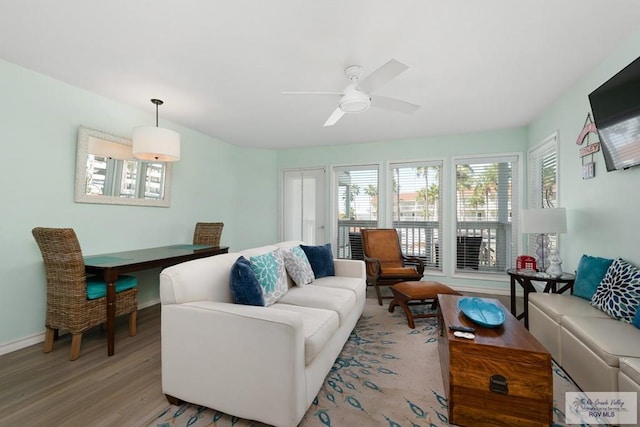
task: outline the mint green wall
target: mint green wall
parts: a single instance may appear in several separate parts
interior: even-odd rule
[[[181,134],[182,159],[174,164],[171,208],[132,207],[73,203],[77,128],[81,125],[128,137],[133,127],[154,122],[152,104],[147,112],[137,111],[112,100],[57,81],[0,60],[0,144],[3,153],[0,177],[2,192],[0,231],[0,296],[0,345],[36,336],[44,331],[45,295],[44,269],[38,248],[30,233],[34,226],[74,227],[85,255],[164,245],[191,241],[195,222],[199,220],[225,221],[222,243],[233,249],[274,242],[277,238],[277,204],[273,195],[277,193],[276,155],[274,151],[239,148],[183,127],[160,121],[162,126],[173,128]],[[158,270],[138,273],[140,286],[139,303],[144,306],[158,299]]]
[[[529,128],[529,145],[534,146],[547,136],[557,131],[559,139],[559,191],[560,205],[567,209],[568,232],[560,236],[561,253],[564,271],[574,271],[582,254],[612,258],[620,256],[640,267],[640,252],[638,248],[640,233],[637,220],[640,210],[639,190],[640,186],[640,166],[622,171],[607,172],[601,151],[593,156],[596,166],[594,179],[585,180],[581,178],[581,161],[578,151],[587,144],[578,147],[576,140],[583,127],[587,113],[591,111],[587,95],[640,55],[640,31],[624,43],[605,60],[592,70],[568,92],[541,115]],[[590,142],[596,141],[598,137],[590,136]]]
[[[386,184],[386,171],[389,162],[444,159],[445,175],[445,187],[451,192],[450,178],[452,169],[452,162],[453,157],[498,154],[518,154],[522,156],[526,150],[527,140],[527,132],[525,128],[514,129],[416,139],[412,140],[386,141],[374,143],[282,150],[278,151],[278,167],[282,169],[304,167],[327,167],[329,177],[333,166],[375,163],[381,163],[381,186]],[[507,276],[489,280],[479,274],[476,278],[435,275],[427,278],[445,283],[471,287],[492,288],[498,290],[507,288]],[[451,217],[453,198],[452,194],[445,195],[444,203],[449,206],[444,223],[444,238],[449,239],[453,234]],[[328,194],[327,199],[327,218],[334,218],[330,211],[331,205]],[[453,253],[446,255],[451,259]],[[327,223],[327,230],[331,229]],[[333,241],[329,236],[328,241]]]

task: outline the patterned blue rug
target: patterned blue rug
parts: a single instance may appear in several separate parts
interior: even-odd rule
[[[437,348],[437,328],[435,319],[416,319],[416,329],[412,330],[408,328],[404,314],[399,309],[393,314],[373,302],[365,307],[364,313],[326,379],[323,386],[299,425],[306,427],[348,426],[363,425],[398,427],[432,427],[449,426],[447,415],[447,400],[444,394]],[[195,426],[264,426],[264,424],[227,415],[218,411],[194,405],[185,404],[181,406],[169,406],[149,427]],[[564,392],[579,390],[563,370],[554,364],[554,426],[564,426]]]

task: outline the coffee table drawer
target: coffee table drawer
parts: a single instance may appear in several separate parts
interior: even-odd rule
[[[450,371],[449,403],[452,416],[451,423],[472,426],[487,424],[511,426],[516,425],[549,425],[551,408],[550,403],[553,399],[551,365],[546,366],[514,363],[452,354],[449,367]]]

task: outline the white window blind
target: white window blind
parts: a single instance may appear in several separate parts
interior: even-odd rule
[[[334,180],[337,210],[335,219],[337,223],[336,250],[338,258],[350,258],[349,241],[349,232],[356,232],[363,228],[378,228],[378,202],[379,178],[378,165],[359,165],[357,166],[348,166],[334,167]]]
[[[518,160],[517,156],[455,159],[456,175],[455,179],[456,197],[455,273],[486,272],[492,273],[502,272],[514,265],[518,246],[517,217],[517,170]]]
[[[388,166],[392,181],[388,199],[391,206],[391,215],[393,227],[398,229],[403,253],[407,255],[421,257],[425,262],[425,268],[441,271],[442,268],[439,255],[442,242],[442,160],[432,162],[392,163]]]

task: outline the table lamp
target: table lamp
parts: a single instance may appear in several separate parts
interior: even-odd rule
[[[554,264],[549,265],[549,234],[566,232],[566,208],[532,208],[522,210],[522,216],[521,227],[523,233],[532,234],[537,234],[536,241],[536,262],[539,270],[554,275],[560,275],[561,271],[557,271],[560,267],[561,261],[557,251],[554,251]]]

